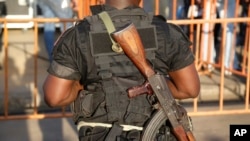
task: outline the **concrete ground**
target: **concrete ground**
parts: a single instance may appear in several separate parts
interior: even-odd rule
[[[34,76],[34,62],[33,55],[36,50],[34,47],[34,35],[33,30],[27,29],[29,30],[13,30],[9,31],[8,60],[8,77],[6,77],[6,68],[0,70],[0,116],[3,116],[4,108],[4,94],[6,90],[6,86],[9,94],[9,114],[15,114],[26,113],[32,111],[34,94],[33,96],[34,80],[36,79]],[[46,118],[48,119],[12,120],[0,120],[0,141],[73,141],[77,140],[77,134],[76,129],[71,119],[72,118]],[[229,141],[229,128],[230,124],[250,124],[250,114],[236,114],[232,115],[199,116],[192,117],[194,126],[194,134],[197,140],[198,141]],[[218,102],[220,81],[220,73],[216,70],[211,77],[206,76],[201,76],[201,93],[198,102],[201,111],[207,111],[211,109],[218,109]],[[244,108],[245,80],[239,77],[233,76],[225,78],[225,94],[224,92],[225,109],[233,109],[237,107]],[[37,102],[38,100],[39,111],[49,111],[50,109],[44,104],[42,90],[41,90],[43,82],[47,74],[46,70],[49,64],[47,54],[43,43],[42,34],[40,34],[39,37],[38,57],[37,82],[38,93]],[[188,101],[181,101],[187,108],[189,111],[193,104]],[[8,85],[5,84],[7,79]]]
[[[0,121],[0,141],[78,141],[76,128],[72,122],[71,118],[48,118],[50,119],[35,120],[37,119],[25,120],[18,120]],[[192,117],[193,125],[194,125],[194,129],[193,133],[197,141],[229,141],[229,131],[230,125],[239,124],[250,125],[250,114],[238,114],[240,115],[207,116]]]

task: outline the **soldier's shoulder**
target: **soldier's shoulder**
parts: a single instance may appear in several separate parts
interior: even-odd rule
[[[180,26],[173,23],[167,23],[169,28],[169,34],[173,36],[171,37],[173,37],[178,40],[181,39],[183,39],[189,42],[189,38],[182,28]]]

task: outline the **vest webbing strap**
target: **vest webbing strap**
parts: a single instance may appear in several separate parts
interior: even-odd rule
[[[124,113],[125,115],[126,110],[123,109],[126,109],[127,104],[121,104],[118,102],[116,101],[120,101],[125,100],[124,102],[126,102],[125,98],[126,100],[127,95],[123,94],[119,94],[121,93],[121,90],[116,85],[112,79],[108,80],[102,81],[103,88],[106,93],[105,99],[106,103],[106,108],[108,112],[108,119],[106,119],[110,122],[118,121],[121,122],[119,120],[123,119]]]
[[[110,37],[110,34],[116,30],[114,25],[113,24],[113,23],[110,17],[106,11],[104,11],[98,14],[100,18],[101,18],[104,23],[105,27],[106,27],[109,34],[109,36],[111,40],[113,45],[112,46],[112,50],[118,53],[121,53],[123,51],[121,47]]]

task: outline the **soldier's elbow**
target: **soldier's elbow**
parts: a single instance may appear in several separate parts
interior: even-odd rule
[[[52,108],[59,107],[63,104],[60,103],[62,103],[62,99],[61,98],[56,95],[58,94],[48,91],[47,92],[45,88],[44,91],[44,100],[47,105]]]
[[[194,89],[190,92],[189,92],[188,96],[190,97],[188,98],[195,98],[199,96],[200,92],[200,87],[196,87],[198,88]]]
[[[50,107],[52,108],[59,107],[60,106],[60,102],[57,100],[50,98],[46,96],[44,98],[45,103]]]
[[[191,98],[195,98],[198,97],[200,93],[198,92],[194,93],[189,94],[190,99]]]

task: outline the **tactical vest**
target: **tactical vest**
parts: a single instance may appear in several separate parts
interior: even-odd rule
[[[97,75],[99,78],[97,82],[85,84],[83,89],[74,104],[75,111],[74,117],[76,122],[82,120],[92,122],[97,122],[112,123],[117,122],[120,124],[127,124],[141,126],[150,118],[154,109],[152,105],[152,97],[146,94],[141,95],[131,99],[129,99],[126,91],[128,88],[142,84],[145,80],[138,70],[124,53],[115,53],[111,48],[112,44],[110,37],[104,24],[98,15],[96,15],[85,18],[89,24],[89,32],[84,32],[90,34],[86,35],[80,33],[80,37],[89,38],[89,42],[83,42],[84,46],[89,46],[92,59],[94,60],[95,68],[90,75]],[[139,8],[133,9],[126,9],[118,11],[107,11],[117,30],[123,27],[127,24],[133,22],[136,27],[137,28],[143,43],[147,60],[151,63],[155,58],[155,52],[157,48],[157,40],[155,27],[151,25],[152,21],[152,16]]]

